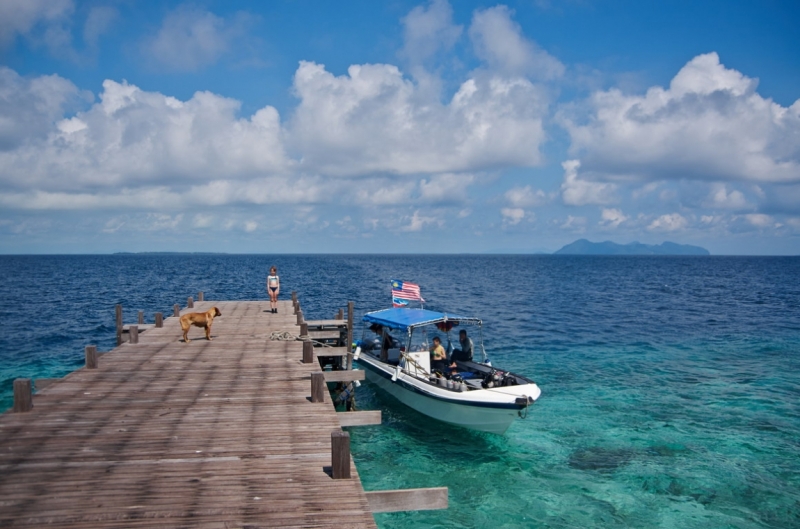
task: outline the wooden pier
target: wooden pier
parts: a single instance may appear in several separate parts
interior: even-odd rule
[[[447,507],[447,489],[432,489],[365,493],[349,453],[349,437],[342,426],[380,422],[380,412],[336,413],[327,390],[315,396],[311,381],[321,371],[318,362],[304,362],[304,342],[273,339],[278,335],[312,334],[293,300],[280,302],[278,314],[269,313],[269,301],[188,301],[189,307],[175,313],[201,312],[217,306],[222,315],[213,320],[212,341],[206,341],[200,328],[189,330],[190,343],[183,343],[177,316],[162,319],[140,334],[138,326],[117,327],[119,346],[105,354],[86,348],[86,367],[56,381],[33,381],[37,391],[32,397],[25,380],[15,385],[15,411],[0,415],[0,527],[206,527],[211,528],[256,527],[375,528],[372,511]],[[314,333],[339,326],[327,320]],[[326,372],[329,382],[337,374]]]

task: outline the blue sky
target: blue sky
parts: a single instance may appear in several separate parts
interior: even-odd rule
[[[795,28],[800,12],[797,1],[618,2],[535,0],[511,2],[237,1],[163,2],[48,0],[0,0],[0,253],[103,253],[120,251],[309,252],[383,253],[388,252],[551,252],[579,238],[601,241],[659,243],[665,240],[704,246],[715,254],[800,254],[800,38]]]

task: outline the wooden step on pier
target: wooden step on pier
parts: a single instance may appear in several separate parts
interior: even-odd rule
[[[101,356],[87,346],[87,367],[56,380],[33,381],[37,393],[31,397],[30,381],[15,381],[15,411],[0,415],[0,527],[128,528],[151,527],[256,527],[376,528],[372,512],[413,508],[444,508],[447,503],[447,489],[365,492],[349,453],[349,437],[341,426],[380,423],[380,412],[337,413],[327,391],[316,393],[311,381],[320,375],[319,363],[304,361],[304,342],[273,340],[276,332],[300,335],[296,301],[281,301],[276,315],[269,312],[269,301],[213,301],[189,302],[195,306],[178,311],[182,314],[218,307],[222,315],[214,319],[210,342],[196,326],[189,331],[190,343],[183,343],[177,316],[166,318],[140,333],[137,326],[128,326],[127,341]],[[118,323],[118,340],[124,328]]]

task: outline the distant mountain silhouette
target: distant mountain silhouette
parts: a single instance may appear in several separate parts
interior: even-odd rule
[[[581,239],[563,247],[553,254],[560,255],[710,255],[709,251],[704,248],[697,246],[679,244],[671,242],[664,242],[659,245],[650,245],[634,242],[623,245],[609,241],[594,243],[585,239]]]

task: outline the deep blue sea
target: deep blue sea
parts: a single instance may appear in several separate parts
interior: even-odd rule
[[[11,407],[13,378],[61,376],[83,365],[83,346],[96,343],[101,351],[114,347],[114,305],[123,304],[126,322],[134,322],[139,309],[151,323],[154,312],[172,313],[171,307],[204,290],[206,299],[265,299],[264,281],[269,265],[277,265],[284,294],[297,290],[307,318],[328,318],[352,299],[357,314],[389,306],[390,278],[419,282],[428,307],[482,317],[485,343],[494,364],[534,378],[544,393],[525,420],[517,421],[504,436],[478,433],[438,423],[400,405],[364,383],[356,394],[359,409],[383,409],[383,425],[351,429],[353,455],[366,490],[447,486],[451,497],[449,510],[375,515],[381,528],[629,528],[800,528],[800,257],[408,256],[107,255],[103,256],[0,256],[0,409]]]

